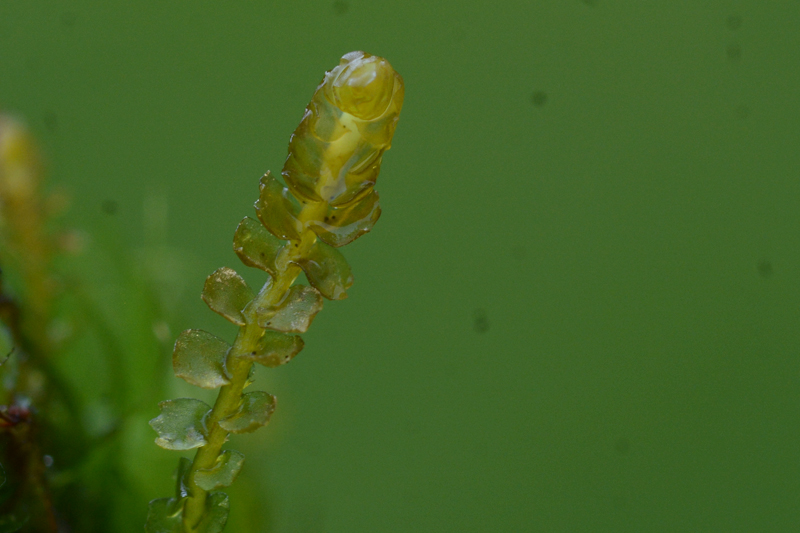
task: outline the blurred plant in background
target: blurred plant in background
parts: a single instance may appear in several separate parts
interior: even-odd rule
[[[101,251],[86,234],[60,227],[59,217],[70,203],[65,193],[48,191],[43,179],[43,165],[33,139],[22,121],[0,114],[0,320],[0,380],[0,459],[4,472],[0,496],[0,531],[141,531],[147,493],[156,474],[141,465],[157,465],[165,459],[152,452],[146,422],[152,411],[150,400],[163,393],[163,375],[171,344],[166,305],[175,291],[162,291],[157,279],[148,274],[147,266],[170,257],[172,276],[181,276],[181,254],[155,245],[137,254],[121,247]]]
[[[151,501],[146,527],[149,533],[221,532],[228,520],[228,496],[216,490],[231,485],[241,468],[245,455],[222,448],[230,434],[251,432],[268,423],[276,398],[265,392],[242,392],[253,380],[253,363],[275,368],[291,360],[304,346],[301,337],[322,307],[322,298],[341,300],[354,281],[348,263],[337,249],[370,231],[381,213],[375,186],[383,154],[390,146],[405,93],[401,77],[382,58],[357,51],[344,56],[338,66],[326,74],[292,139],[283,173],[286,187],[268,172],[261,180],[256,219],[246,217],[235,231],[234,250],[245,265],[267,272],[268,280],[256,295],[236,272],[224,266],[207,278],[202,296],[211,309],[241,328],[233,346],[201,329],[181,332],[171,351],[171,310],[185,286],[185,254],[164,245],[168,205],[164,196],[152,196],[145,205],[148,246],[137,253],[116,244],[102,251],[89,236],[59,226],[59,215],[69,207],[66,193],[48,191],[42,180],[44,169],[29,132],[21,121],[0,114],[0,376],[3,380],[0,401],[0,533],[18,531],[142,531],[144,505],[169,468],[155,446],[146,424],[155,399],[167,394],[162,379],[171,352],[174,374],[199,388],[222,390],[213,408],[200,400],[185,397],[160,403],[161,414],[150,421],[160,447],[182,451],[199,449],[193,461],[181,456],[175,479],[175,496]],[[309,285],[293,284],[302,272]]]

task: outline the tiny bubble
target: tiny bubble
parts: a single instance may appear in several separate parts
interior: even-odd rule
[[[544,106],[548,98],[547,94],[543,91],[534,91],[531,95],[530,99],[533,105],[537,107],[541,107]]]
[[[171,334],[169,325],[165,320],[161,320],[153,322],[152,326],[152,330],[155,337],[161,342],[165,344],[171,342]]]
[[[108,215],[113,215],[117,213],[118,209],[118,203],[113,200],[109,199],[102,202],[102,211]]]
[[[46,468],[50,468],[54,463],[54,460],[52,456],[48,455],[44,455],[43,458],[43,463]]]
[[[481,333],[485,333],[489,328],[489,322],[483,309],[477,309],[474,313],[473,323],[473,327],[476,332]]]

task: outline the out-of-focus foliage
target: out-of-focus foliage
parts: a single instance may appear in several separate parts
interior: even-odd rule
[[[172,308],[184,287],[163,274],[167,263],[169,276],[184,277],[189,264],[186,254],[153,241],[141,250],[125,247],[113,230],[106,235],[89,235],[62,226],[59,216],[69,206],[67,194],[49,189],[43,179],[41,159],[23,121],[0,114],[0,266],[2,270],[0,304],[0,461],[4,466],[4,482],[0,488],[0,531],[15,531],[24,525],[34,531],[55,531],[60,527],[75,531],[140,532],[153,489],[164,485],[163,472],[173,460],[152,447],[146,421],[153,416],[152,399],[165,394],[163,384],[171,343]]]

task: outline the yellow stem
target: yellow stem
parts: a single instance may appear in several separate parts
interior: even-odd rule
[[[305,230],[300,241],[289,241],[276,259],[277,273],[275,279],[267,281],[262,290],[244,311],[247,324],[241,327],[227,358],[227,368],[231,376],[229,384],[222,387],[212,410],[206,420],[207,436],[205,445],[198,449],[186,480],[189,495],[183,511],[183,526],[186,533],[194,533],[206,512],[206,504],[208,493],[197,485],[195,479],[197,471],[209,469],[214,466],[228,437],[228,432],[219,425],[220,421],[236,412],[239,407],[243,391],[247,384],[253,363],[239,356],[255,351],[265,330],[258,325],[255,314],[257,308],[269,308],[279,304],[301,271],[293,261],[305,255],[316,240],[316,235],[311,230]],[[298,217],[304,229],[308,221],[321,218],[326,210],[326,203],[305,204]]]

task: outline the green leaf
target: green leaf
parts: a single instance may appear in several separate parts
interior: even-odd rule
[[[380,216],[379,196],[375,190],[363,198],[341,207],[330,207],[323,219],[309,222],[309,226],[318,236],[321,240],[333,247],[340,247],[349,243],[364,234],[370,231]]]
[[[271,233],[258,221],[249,217],[245,217],[238,226],[234,236],[233,245],[235,252],[243,263],[247,266],[258,268],[267,272],[274,278],[276,274],[275,259],[281,248],[285,245],[286,241],[280,240]]]
[[[310,284],[320,291],[323,296],[332,300],[339,300],[347,297],[346,290],[352,286],[353,278],[350,267],[343,255],[336,249],[321,241],[317,241],[305,257],[296,262],[304,271]]]
[[[182,516],[183,500],[178,500],[174,498],[163,498],[149,501],[148,512],[145,527],[145,533],[183,533]]]
[[[229,512],[229,502],[228,497],[225,493],[219,492],[215,492],[208,495],[206,502],[206,512],[200,523],[195,531],[198,533],[220,533],[223,531],[227,521]]]
[[[207,389],[214,389],[230,383],[226,365],[226,359],[230,346],[227,342],[203,330],[186,330],[180,334],[176,341],[173,353],[173,367],[175,375],[196,386]]]
[[[149,422],[152,428],[160,435],[155,441],[157,445],[165,449],[178,450],[188,450],[206,445],[204,418],[211,408],[202,401],[190,398],[180,398],[159,403],[161,414]]]
[[[320,172],[307,172],[306,169],[320,168],[325,164],[326,154],[332,143],[321,140],[318,129],[315,134],[292,135],[289,142],[288,156],[281,174],[287,184],[298,197],[307,199],[313,202],[319,202],[323,201],[319,190],[320,184]],[[327,107],[327,112],[338,116],[342,113],[329,102],[322,98],[322,101],[313,103],[319,112],[321,106]],[[341,124],[334,124],[328,121],[329,129],[325,132],[330,137],[338,137],[330,129],[343,130]],[[315,129],[321,126],[320,121],[317,116]]]
[[[311,287],[300,285],[294,285],[289,290],[283,300],[274,308],[257,308],[257,317],[259,326],[284,333],[302,333],[306,332],[316,314],[322,309],[323,301],[318,291]]]
[[[194,479],[197,485],[204,490],[210,491],[231,485],[241,470],[245,457],[242,453],[232,450],[226,450],[218,457],[214,466],[210,469],[200,469],[196,471]]]
[[[201,297],[213,311],[219,314],[234,324],[241,326],[245,325],[245,320],[242,311],[253,298],[254,294],[243,279],[233,269],[222,267],[210,275],[206,280]]]
[[[243,395],[240,404],[236,413],[220,421],[219,424],[223,429],[232,433],[247,433],[252,432],[267,424],[276,407],[276,398],[268,393],[261,391],[248,393]]]
[[[260,196],[255,205],[257,216],[267,230],[277,237],[284,240],[299,240],[303,230],[302,226],[298,218],[300,207],[297,201],[287,188],[282,186],[268,171],[260,180]]]
[[[189,496],[189,492],[185,482],[186,481],[186,477],[192,465],[192,461],[185,457],[181,457],[177,468],[175,472],[176,483],[175,492],[177,500]]]
[[[265,366],[273,368],[279,366],[288,362],[304,348],[304,342],[301,337],[267,330],[259,342],[257,349],[241,356],[242,358],[256,362]]]

